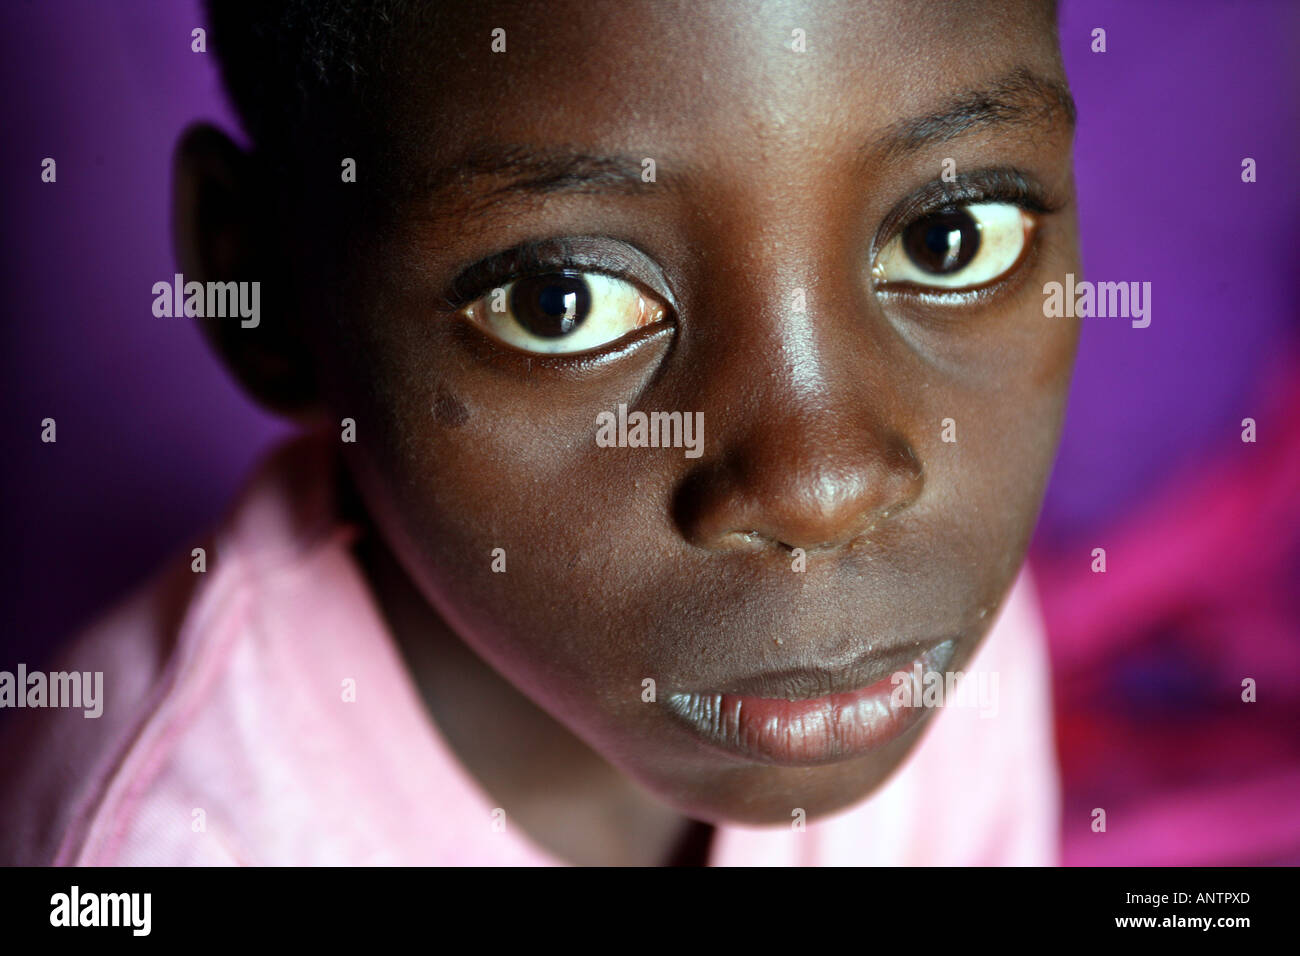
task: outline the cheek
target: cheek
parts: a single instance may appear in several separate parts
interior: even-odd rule
[[[361,399],[369,432],[349,451],[369,509],[411,578],[449,624],[490,663],[554,712],[567,710],[565,698],[590,702],[593,689],[629,687],[628,699],[635,701],[646,650],[626,632],[628,621],[645,619],[652,602],[638,609],[657,561],[656,546],[644,532],[653,508],[634,492],[640,479],[629,475],[622,459],[602,453],[595,444],[596,415],[631,392],[662,355],[663,346],[651,341],[612,370],[575,383],[536,367],[531,373],[505,367],[491,354],[469,354],[483,343],[433,333],[415,349],[409,341],[380,349],[371,367],[384,369]]]
[[[917,527],[924,530],[924,541],[914,542],[907,559],[919,572],[928,567],[970,608],[986,608],[1005,592],[1021,565],[1035,525],[1058,444],[1079,332],[1078,320],[1046,319],[1042,314],[1042,298],[1032,286],[1017,298],[1016,309],[986,316],[961,334],[934,335],[923,342],[929,362],[948,373],[927,379],[928,387],[912,390],[911,401],[917,449],[925,465],[926,496],[917,506]]]
[[[1058,327],[1036,337],[1031,346],[1012,350],[995,386],[963,393],[958,404],[956,441],[935,451],[936,475],[956,511],[968,549],[977,550],[986,575],[1008,583],[1022,561],[1035,525],[1059,442],[1078,328]]]
[[[439,384],[435,387],[432,405],[433,419],[435,425],[440,428],[447,429],[455,429],[467,423],[470,417],[469,409],[453,392],[443,385]]]

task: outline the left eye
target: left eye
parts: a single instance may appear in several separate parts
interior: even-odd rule
[[[1037,220],[1017,205],[1005,203],[980,203],[944,209],[916,220],[892,238],[881,252],[872,271],[877,282],[950,290],[972,289],[992,282],[1011,270],[1021,257]]]
[[[496,339],[522,350],[546,354],[577,353],[601,347],[642,328],[660,322],[669,314],[668,304],[631,283],[605,274],[564,270],[520,278],[488,293],[464,308],[461,313]]]

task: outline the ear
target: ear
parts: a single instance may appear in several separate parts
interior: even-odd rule
[[[239,317],[209,317],[197,319],[207,341],[244,389],[264,407],[306,423],[320,414],[312,356],[297,319],[297,300],[278,211],[261,166],[218,128],[200,123],[183,132],[175,150],[172,225],[174,250],[185,282],[259,282],[259,314],[256,326],[245,326]]]

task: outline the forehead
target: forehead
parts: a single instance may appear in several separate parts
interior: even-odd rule
[[[901,116],[924,114],[948,93],[989,85],[1018,70],[1054,79],[1061,76],[1051,4],[1039,0],[984,2],[714,2],[551,0],[547,2],[436,3],[399,26],[398,70],[389,72],[384,109],[397,112],[406,142],[432,160],[448,160],[468,142],[597,143],[608,149],[730,148],[742,140],[759,145],[770,139],[824,141],[840,132],[856,134],[882,128]],[[504,30],[504,52],[492,47]]]

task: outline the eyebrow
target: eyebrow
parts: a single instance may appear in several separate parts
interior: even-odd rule
[[[536,197],[554,193],[600,193],[641,190],[644,157],[627,154],[602,155],[565,147],[538,148],[520,144],[480,144],[449,165],[427,172],[413,190],[426,198],[456,192],[479,208],[519,195]],[[933,112],[895,122],[865,148],[874,162],[892,161],[926,147],[988,128],[1039,128],[1063,121],[1073,130],[1077,110],[1067,85],[1018,67],[982,87],[961,91]],[[679,192],[690,182],[690,171],[677,168],[668,176],[655,178],[660,190]],[[496,180],[495,187],[481,193],[479,184]]]
[[[987,128],[1028,128],[1048,126],[1061,121],[1073,131],[1078,112],[1068,86],[1063,82],[1043,77],[1023,67],[1012,70],[983,87],[962,91],[930,114],[905,119],[892,124],[869,146],[868,151],[873,157],[883,161],[896,159],[932,145]]]
[[[455,162],[430,173],[419,183],[418,192],[428,197],[458,191],[477,205],[489,205],[513,195],[541,196],[552,193],[602,193],[621,190],[627,191],[643,186],[643,160],[649,158],[630,155],[599,155],[573,148],[558,147],[540,148],[517,144],[481,144]],[[481,182],[499,180],[496,186],[481,194],[475,191]],[[683,176],[677,175],[665,184],[671,189],[681,189]]]

